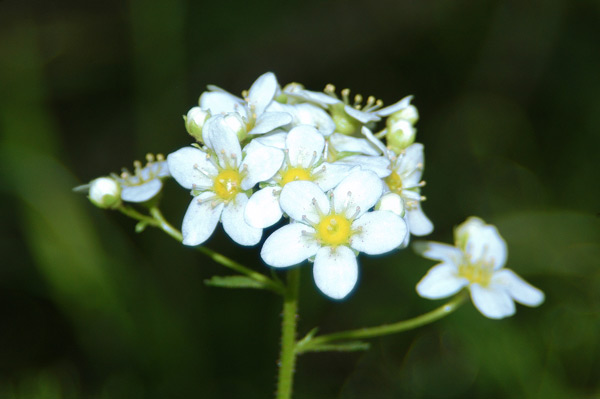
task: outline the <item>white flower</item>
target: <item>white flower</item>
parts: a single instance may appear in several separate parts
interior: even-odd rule
[[[204,92],[201,96],[199,101],[201,109],[210,111],[211,115],[234,113],[239,114],[243,121],[246,134],[263,134],[285,125],[292,121],[292,116],[285,112],[267,112],[267,108],[271,103],[278,89],[278,84],[275,76],[272,72],[267,72],[259,77],[253,84],[249,90],[245,99],[241,99],[215,86],[209,86],[213,91]]]
[[[172,175],[183,188],[191,189],[195,198],[191,201],[182,224],[183,245],[199,245],[206,241],[212,234],[219,220],[223,223],[223,228],[232,239],[239,244],[248,246],[258,244],[262,235],[262,230],[248,225],[244,220],[244,211],[248,198],[247,192],[258,182],[270,179],[283,162],[283,151],[256,143],[243,156],[240,144],[236,135],[229,125],[226,116],[219,115],[210,118],[203,127],[203,136],[207,147],[206,151],[191,147],[185,147],[169,155],[167,159]]]
[[[324,191],[328,191],[337,185],[354,166],[323,162],[323,153],[325,145],[325,138],[314,128],[307,125],[301,125],[292,129],[285,138],[285,162],[277,174],[269,181],[267,186],[253,194],[248,203],[245,213],[245,221],[253,227],[264,228],[270,226],[279,221],[283,214],[279,202],[279,195],[283,187],[294,180],[313,181]],[[248,145],[252,146],[256,142],[261,143],[265,141],[261,138],[255,140]]]
[[[145,202],[155,197],[161,190],[163,186],[162,178],[170,176],[168,165],[161,153],[155,156],[148,153],[146,157],[147,163],[143,168],[140,161],[134,161],[134,172],[131,173],[125,169],[120,175],[112,174],[111,176],[121,185],[121,200],[128,202],[137,202],[135,203]]]
[[[415,250],[428,259],[442,261],[432,268],[418,284],[416,288],[419,295],[426,298],[435,299],[451,296],[465,287],[469,288],[473,304],[485,317],[499,319],[515,314],[515,301],[528,306],[539,306],[544,300],[543,292],[527,283],[511,270],[503,268],[507,257],[507,249],[506,244],[494,226],[485,224],[480,218],[471,217],[455,230],[455,246],[432,242],[422,242],[415,245]]]
[[[421,201],[425,198],[420,195],[420,188],[425,185],[421,179],[424,166],[423,144],[418,143],[414,143],[398,154],[389,151],[388,156],[391,162],[390,166],[391,172],[384,180],[389,190],[401,196],[404,201],[405,215],[409,228],[410,233],[417,236],[427,235],[433,231],[433,224],[422,211],[421,206]]]
[[[358,266],[355,252],[364,252],[372,255],[381,254],[395,249],[402,243],[407,232],[406,225],[402,218],[388,211],[377,211],[367,212],[379,199],[383,191],[382,182],[376,175],[369,171],[355,170],[340,182],[328,197],[315,183],[308,181],[294,181],[286,185],[281,192],[280,203],[283,210],[289,215],[293,222],[275,231],[266,241],[261,251],[261,256],[266,263],[274,267],[285,267],[297,264],[314,256],[313,276],[317,287],[326,295],[334,299],[342,299],[352,291],[358,281]]]

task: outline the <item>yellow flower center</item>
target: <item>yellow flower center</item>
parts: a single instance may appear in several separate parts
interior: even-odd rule
[[[214,178],[213,183],[213,190],[216,194],[219,197],[225,201],[229,201],[233,199],[241,190],[241,181],[242,179],[239,172],[236,170],[228,169],[224,169]]]
[[[472,283],[477,283],[485,287],[490,283],[493,272],[493,265],[484,262],[472,263],[467,261],[459,266],[459,275],[467,279]]]
[[[385,181],[392,192],[399,194],[401,194],[402,190],[402,180],[400,176],[394,171],[392,171],[392,172],[386,179],[385,177]]]
[[[351,235],[351,223],[345,216],[337,214],[334,214],[323,217],[316,227],[317,235],[318,239],[327,245],[337,246],[338,245],[347,244]]]
[[[285,186],[289,182],[302,180],[305,181],[312,180],[310,172],[303,168],[297,167],[293,167],[288,169],[282,173],[282,177],[281,186]]]

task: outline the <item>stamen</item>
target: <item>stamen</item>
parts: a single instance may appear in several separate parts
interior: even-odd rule
[[[355,213],[351,216],[348,218],[352,221],[354,221],[359,214],[360,214],[360,208],[358,205],[355,210]]]
[[[346,88],[342,90],[341,93],[343,101],[345,104],[349,104],[349,101],[350,89]]]
[[[315,162],[317,159],[317,152],[315,151],[313,151],[312,157],[307,167],[311,167]]]
[[[146,155],[146,160],[149,164],[150,163],[154,162],[155,159],[153,154],[149,153],[147,154]]]
[[[354,98],[354,106],[356,109],[360,109],[360,108],[363,98],[361,94],[356,94]]]
[[[163,154],[160,153],[156,155],[156,160],[159,162],[161,162],[165,160],[165,158]]]

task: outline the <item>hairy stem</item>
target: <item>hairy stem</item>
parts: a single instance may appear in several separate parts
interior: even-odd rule
[[[296,347],[297,313],[299,284],[300,272],[299,268],[293,268],[287,272],[287,288],[284,297],[282,331],[277,392],[276,399],[291,399],[296,356]]]

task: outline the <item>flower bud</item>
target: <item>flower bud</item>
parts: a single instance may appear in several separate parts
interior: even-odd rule
[[[93,204],[104,209],[114,209],[121,204],[121,188],[118,182],[109,177],[100,177],[90,182],[89,187],[89,192],[88,197]]]
[[[334,131],[345,135],[353,135],[360,130],[360,122],[348,115],[345,110],[345,103],[339,103],[331,106],[330,111],[332,115],[332,118],[335,123],[336,129]]]
[[[413,105],[408,105],[408,106],[398,111],[391,115],[388,119],[388,123],[394,123],[398,120],[402,119],[407,121],[413,125],[417,123],[419,116],[417,108]]]
[[[247,132],[246,125],[238,113],[230,113],[224,116],[224,120],[225,124],[234,132],[235,132],[240,142],[246,138]]]
[[[191,136],[195,138],[198,142],[202,142],[202,129],[206,121],[210,116],[210,112],[202,110],[200,107],[192,107],[188,112],[187,116],[184,116],[185,125],[186,129]]]
[[[414,143],[416,135],[416,130],[410,122],[399,118],[395,123],[391,124],[389,118],[386,124],[387,128],[386,138],[388,147],[390,147],[394,152],[399,153],[413,143]]]
[[[402,199],[399,194],[393,193],[387,193],[382,196],[374,209],[384,211],[390,211],[401,217],[404,217],[405,211],[404,201]]]

